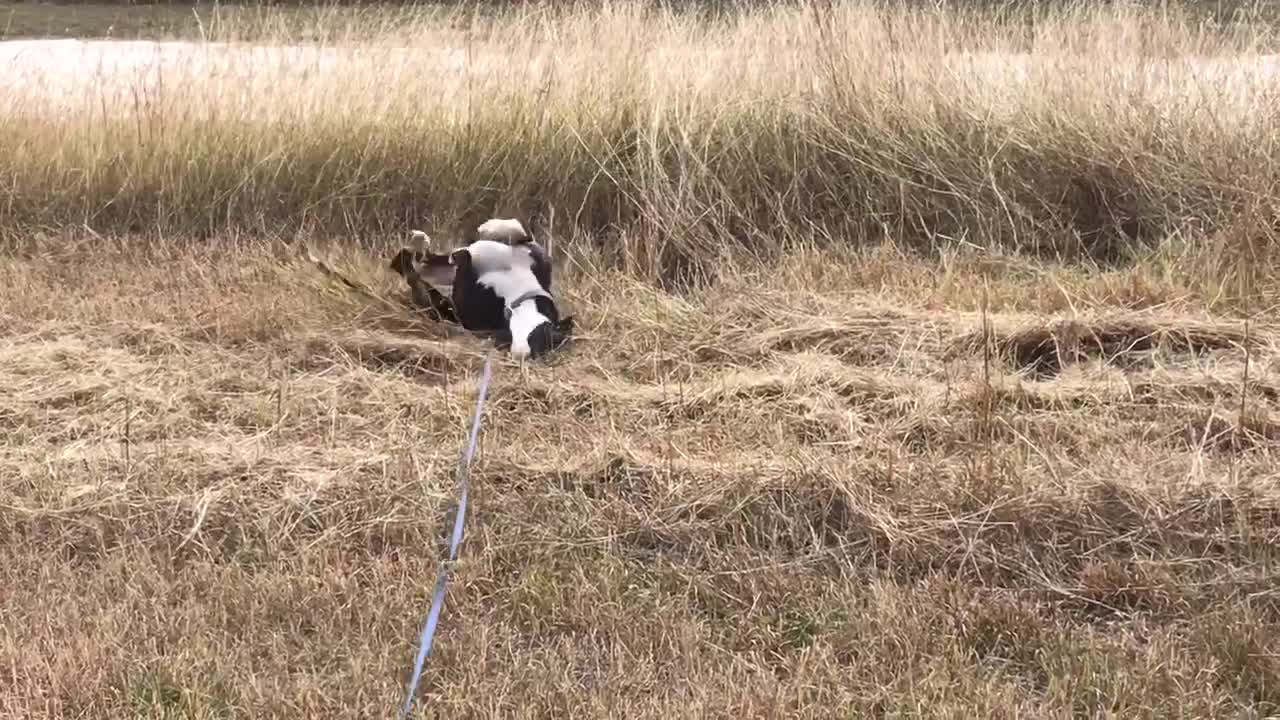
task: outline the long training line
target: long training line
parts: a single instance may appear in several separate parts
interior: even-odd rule
[[[475,410],[469,436],[458,468],[457,481],[459,488],[459,498],[456,510],[448,557],[440,564],[431,607],[422,631],[417,655],[400,715],[402,719],[408,717],[426,659],[430,652],[444,599],[449,569],[457,558],[462,539],[469,494],[469,472],[477,441],[483,409],[492,372],[493,351],[490,351],[486,358],[480,382]]]

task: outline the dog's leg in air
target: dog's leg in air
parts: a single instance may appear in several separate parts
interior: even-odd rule
[[[405,247],[390,262],[390,267],[404,278],[410,290],[410,297],[414,306],[424,310],[434,319],[440,321],[458,323],[456,313],[450,301],[422,277],[415,263],[415,252]],[[440,262],[436,257],[428,254],[424,259],[429,269]],[[439,256],[447,266],[448,260],[447,256]]]

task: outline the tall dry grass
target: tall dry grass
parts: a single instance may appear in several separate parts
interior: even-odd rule
[[[376,239],[417,225],[455,234],[494,214],[518,214],[569,231],[628,237],[607,245],[627,266],[660,277],[687,276],[728,247],[769,253],[791,241],[890,242],[929,250],[967,244],[1115,261],[1156,248],[1212,265],[1215,278],[1270,263],[1276,217],[1276,98],[1271,29],[1263,23],[1208,24],[1191,10],[1081,4],[1028,13],[848,3],[767,5],[731,14],[693,14],[624,2],[482,12],[466,10],[335,11],[314,21],[272,21],[270,14],[208,22],[203,43],[162,56],[157,72],[26,68],[0,77],[0,224],[10,236],[35,228],[84,225],[98,231],[204,235],[233,227],[272,234],[311,232]],[[218,41],[255,37],[254,50]]]

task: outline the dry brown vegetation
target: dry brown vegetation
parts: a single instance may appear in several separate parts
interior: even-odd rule
[[[1195,301],[1152,310],[1125,310],[1144,271],[992,279],[982,257],[955,258],[948,270],[885,250],[823,266],[799,256],[774,276],[742,272],[698,293],[674,297],[621,273],[562,268],[561,282],[585,335],[548,367],[497,366],[475,474],[474,515],[422,693],[428,716],[824,715],[1261,717],[1280,709],[1277,447],[1280,442],[1275,321],[1238,322],[1207,316]],[[4,587],[0,704],[13,717],[387,717],[402,691],[432,582],[483,348],[351,295],[306,264],[252,244],[194,250],[98,242],[6,259],[0,285],[6,343],[0,357],[5,460],[0,498],[0,586]],[[1045,336],[1111,338],[1100,352],[1062,352],[1055,373],[1036,380],[1015,374]],[[377,260],[349,251],[334,261],[396,302],[404,293]],[[1001,307],[981,312],[983,282]],[[1153,306],[1179,293],[1170,287],[1144,299]]]
[[[1266,717],[1280,714],[1280,345],[1269,115],[1116,92],[1128,75],[1074,73],[1104,63],[1070,48],[1134,60],[1141,27],[1182,57],[1207,48],[1236,52],[1266,39],[1263,25],[1200,38],[1193,23],[1123,9],[1063,15],[1025,88],[930,83],[947,41],[998,44],[1013,35],[956,12],[882,14],[854,6],[836,11],[857,53],[830,70],[862,94],[841,116],[786,93],[787,61],[752,65],[748,58],[802,37],[816,16],[779,8],[726,29],[649,16],[628,45],[593,48],[589,31],[620,30],[625,13],[562,17],[563,56],[585,67],[620,48],[683,37],[685,51],[717,37],[711,73],[737,72],[736,85],[681,85],[676,67],[648,85],[613,59],[586,84],[550,85],[540,101],[513,85],[514,114],[476,113],[469,141],[420,142],[432,128],[451,127],[441,99],[412,114],[427,81],[401,76],[416,98],[373,97],[374,78],[353,86],[350,105],[322,112],[319,93],[359,74],[290,84],[277,66],[262,67],[255,82],[280,85],[279,103],[227,102],[216,119],[195,120],[232,84],[215,78],[184,91],[211,104],[153,113],[150,138],[73,113],[42,126],[11,102],[0,139],[8,245],[0,262],[0,708],[5,717],[389,717],[401,699],[450,518],[454,474],[486,346],[417,318],[386,266],[387,232],[421,223],[447,241],[477,215],[556,210],[557,283],[582,335],[548,364],[497,364],[484,421],[468,534],[420,694],[421,717]],[[377,302],[349,292],[304,261],[298,245],[347,229],[371,242],[317,242],[317,253],[377,292]],[[909,21],[919,58],[894,60],[878,17]],[[1258,77],[1228,92],[1236,109],[1261,107],[1270,83]],[[1005,166],[977,127],[1004,134],[1026,162]],[[476,84],[531,71],[513,63],[476,71]],[[611,132],[626,127],[643,150],[620,155]],[[1083,176],[1100,196],[1048,193]],[[757,104],[739,102],[760,86],[775,89]],[[489,21],[554,25],[521,14]],[[294,112],[294,133],[268,124]],[[440,91],[467,93],[465,73]],[[1100,210],[1087,234],[1078,210]]]

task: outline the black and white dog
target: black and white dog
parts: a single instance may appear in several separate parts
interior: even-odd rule
[[[391,267],[403,276],[409,285],[415,304],[431,311],[439,318],[458,322],[470,331],[492,333],[499,347],[510,351],[515,359],[538,358],[565,343],[573,329],[573,317],[562,317],[551,290],[551,264],[542,249],[518,221],[513,219],[492,219],[477,228],[477,240],[447,256],[430,253],[426,247],[427,235],[415,231],[415,248],[403,249],[392,260]],[[450,302],[446,302],[443,294],[436,286],[449,285]]]

